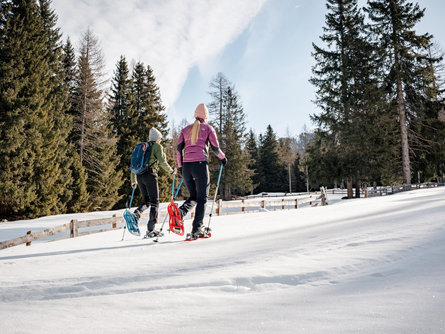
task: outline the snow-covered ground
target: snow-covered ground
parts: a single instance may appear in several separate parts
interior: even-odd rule
[[[122,230],[51,242],[35,243],[30,247],[22,245],[0,251],[0,333],[330,333],[445,333],[445,187],[441,187],[367,199],[340,201],[325,207],[213,217],[211,225],[214,234],[211,239],[185,242],[178,235],[168,234],[157,243],[128,235],[121,242]],[[30,230],[29,222],[0,223],[0,241],[10,229]],[[41,218],[57,225],[65,223],[67,216]],[[86,214],[76,216],[78,220],[86,219]],[[190,219],[185,226],[190,231]]]

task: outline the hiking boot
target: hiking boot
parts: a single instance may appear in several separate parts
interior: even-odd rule
[[[133,213],[133,215],[137,223],[139,221],[141,214],[138,210],[135,210]]]
[[[144,237],[145,238],[153,238],[158,236],[159,234],[160,236],[160,232],[155,230],[151,231],[147,231]]]
[[[182,207],[182,206],[178,208],[179,210],[180,215],[181,219],[182,222],[184,220],[184,216],[188,215],[187,214],[187,212],[185,212],[185,211]]]
[[[207,237],[207,233],[208,234],[210,230],[209,228],[205,228],[202,226],[200,226],[196,231],[192,231],[191,235],[193,239],[199,238],[203,238]]]

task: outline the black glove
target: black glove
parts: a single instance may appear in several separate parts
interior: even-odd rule
[[[224,167],[227,163],[227,160],[228,159],[224,158],[221,160],[221,163]]]

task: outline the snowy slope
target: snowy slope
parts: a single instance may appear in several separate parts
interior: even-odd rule
[[[0,251],[0,333],[429,333],[445,333],[445,188],[406,192],[390,196],[344,201],[325,207],[218,217],[212,218],[213,238],[186,243],[178,235],[168,234],[158,244],[128,235],[121,242],[122,230],[53,242],[35,244],[31,247],[19,246]]]

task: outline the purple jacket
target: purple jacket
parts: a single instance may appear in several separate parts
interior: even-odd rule
[[[178,167],[182,167],[183,162],[187,162],[208,161],[208,147],[209,143],[216,156],[221,160],[225,158],[225,154],[220,150],[219,145],[214,128],[203,121],[201,121],[197,142],[193,145],[191,143],[191,131],[193,124],[189,125],[182,130],[178,139],[177,152],[177,161]],[[182,154],[184,149],[184,155]]]

